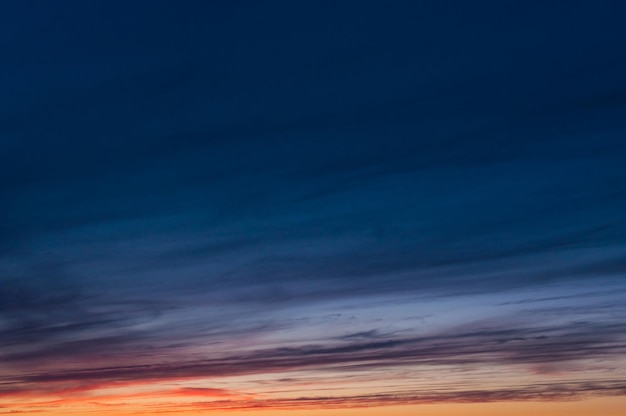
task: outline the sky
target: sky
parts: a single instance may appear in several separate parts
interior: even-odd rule
[[[149,415],[440,416],[464,415],[623,416],[626,400],[626,5],[620,0],[570,1],[242,1],[23,1],[0,4],[0,415]]]

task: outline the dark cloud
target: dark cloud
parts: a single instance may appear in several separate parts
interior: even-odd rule
[[[37,351],[40,360],[72,360],[78,357],[95,365],[75,370],[66,370],[61,363],[56,370],[35,374],[30,363],[35,354],[25,354],[9,357],[9,363],[24,360],[24,366],[31,368],[30,374],[10,376],[12,388],[29,390],[38,385],[46,385],[53,390],[56,383],[64,389],[68,383],[92,384],[189,379],[208,377],[215,378],[246,374],[263,374],[293,371],[323,369],[331,373],[347,367],[355,368],[365,373],[369,370],[416,366],[469,366],[515,364],[530,368],[539,364],[563,363],[567,367],[579,363],[605,360],[609,363],[626,352],[623,321],[603,324],[578,322],[560,326],[506,328],[504,321],[496,328],[457,329],[453,332],[429,336],[406,338],[390,335],[380,335],[375,331],[351,335],[333,343],[307,344],[294,347],[263,348],[250,352],[229,353],[216,348],[212,354],[216,357],[192,361],[169,361],[177,355],[185,356],[184,349],[168,346],[161,340],[160,345],[131,343],[132,339],[100,338],[88,341],[67,342],[50,349]],[[114,362],[127,362],[123,365],[100,367]],[[130,363],[144,360],[144,365]],[[614,370],[620,365],[615,362]]]
[[[294,399],[238,400],[225,400],[193,403],[190,408],[209,410],[218,410],[289,409],[331,409],[388,406],[445,403],[477,403],[507,401],[565,401],[598,396],[620,396],[626,392],[626,384],[617,380],[595,383],[581,383],[530,385],[512,389],[488,390],[469,390],[457,392],[430,392],[426,393],[410,392],[397,392],[386,394],[374,394],[354,396],[316,397],[299,397]]]

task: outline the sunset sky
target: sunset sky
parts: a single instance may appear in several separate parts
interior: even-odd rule
[[[72,416],[128,415],[369,416],[626,416],[626,1],[564,1],[365,1],[19,0],[0,4],[0,415]]]

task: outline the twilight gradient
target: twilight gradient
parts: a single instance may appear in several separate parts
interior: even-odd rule
[[[332,415],[520,415],[621,416],[626,406],[626,42],[624,1],[344,1],[340,2],[240,1],[24,1],[0,4],[1,75],[0,128],[0,414],[49,415],[257,414]]]

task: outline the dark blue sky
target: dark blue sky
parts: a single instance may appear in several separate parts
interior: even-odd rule
[[[626,7],[622,1],[512,1],[326,2],[22,1],[0,6],[0,279],[0,360],[9,369],[7,389],[30,389],[42,381],[84,382],[74,370],[95,371],[95,377],[114,380],[151,378],[142,370],[102,374],[95,370],[125,365],[135,356],[139,362],[167,366],[159,373],[200,377],[210,370],[189,370],[186,359],[217,360],[213,355],[248,345],[224,374],[238,374],[249,367],[261,374],[322,365],[359,363],[362,351],[374,351],[381,368],[393,367],[397,356],[439,365],[451,357],[548,367],[590,358],[613,360],[624,357],[625,314],[626,226]],[[505,335],[529,343],[515,353],[488,343]],[[444,353],[416,346],[454,340]],[[271,350],[276,363],[260,365],[255,357]],[[486,345],[481,359],[462,340]]]

